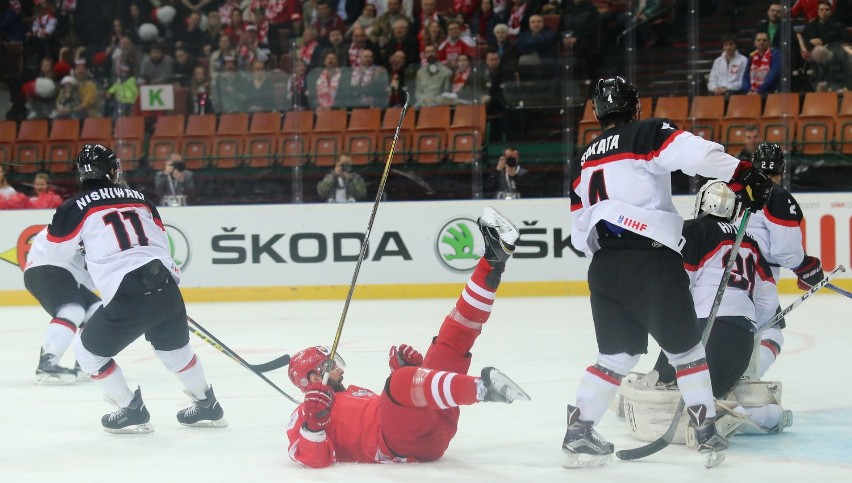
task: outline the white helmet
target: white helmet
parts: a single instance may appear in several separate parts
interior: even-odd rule
[[[730,222],[736,214],[737,199],[735,194],[727,185],[724,181],[716,180],[710,180],[702,186],[697,195],[693,215],[694,218],[708,215],[722,218]]]

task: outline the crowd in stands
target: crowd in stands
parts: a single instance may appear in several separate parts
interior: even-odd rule
[[[501,87],[505,82],[558,79],[560,62],[577,62],[580,77],[594,79],[599,56],[617,47],[628,24],[627,7],[634,6],[638,48],[670,47],[672,31],[683,13],[681,2],[667,0],[346,0],[0,0],[0,34],[5,42],[23,42],[23,68],[7,119],[76,119],[140,115],[140,86],[169,83],[188,92],[179,108],[188,114],[252,112],[400,106],[407,90],[415,107],[486,103],[489,120],[502,115],[506,109]],[[798,0],[791,9],[790,38],[801,48],[792,50],[791,62],[811,75],[812,90],[847,91],[852,78],[848,32],[849,2]],[[751,92],[762,94],[778,90],[781,4],[768,2],[767,18],[757,27],[754,46],[737,45],[735,36],[723,38],[725,50],[709,74],[708,93],[728,95]],[[736,1],[708,2],[724,13]]]

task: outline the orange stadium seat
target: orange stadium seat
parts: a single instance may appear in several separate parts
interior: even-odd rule
[[[715,142],[721,141],[721,122],[724,112],[724,96],[697,96],[693,98],[688,121],[685,128],[690,130],[694,134]]]
[[[255,113],[252,117],[250,127],[247,136],[247,147],[246,151],[247,161],[247,165],[251,167],[267,167],[273,164],[278,142],[278,135],[281,129],[281,115],[277,112],[264,112],[262,113]]]
[[[654,99],[650,97],[640,97],[640,106],[641,110],[640,119],[646,119],[651,117],[653,113],[652,104]],[[594,120],[594,115],[592,112],[592,117]]]
[[[74,159],[76,154],[80,131],[80,122],[76,119],[62,119],[58,120],[54,120],[46,146],[46,154],[45,158],[47,170],[54,172],[66,172],[71,171]]]
[[[121,161],[123,165],[135,166],[138,161],[143,155],[143,149],[145,134],[144,117],[123,117],[116,120],[114,134],[112,137],[112,147]]]
[[[413,133],[415,125],[416,114],[413,110],[409,110],[402,122],[399,137],[395,146],[392,164],[399,164],[405,162],[406,156],[411,150]],[[382,154],[378,157],[386,159],[391,147],[401,112],[401,107],[390,107],[385,110],[382,125],[379,131],[379,143]]]
[[[44,142],[46,141],[48,134],[48,120],[25,120],[21,124],[14,147],[13,162],[16,166],[16,171],[20,173],[32,173],[38,171],[41,167],[45,152]]]
[[[838,98],[836,92],[810,92],[805,94],[803,106],[797,121],[796,136],[800,147],[799,151],[805,154],[822,154],[831,149],[831,143],[835,130],[835,124],[838,113]]]
[[[184,160],[188,169],[201,169],[207,167],[208,160],[212,154],[212,142],[216,132],[216,115],[212,114],[204,115],[192,115],[188,118],[182,142],[182,152]]]
[[[152,169],[159,171],[163,169],[165,165],[165,160],[172,152],[180,152],[181,145],[181,141],[184,131],[184,116],[180,115],[174,115],[170,116],[158,116],[154,131],[151,137],[148,150],[149,164]],[[116,138],[118,138],[118,131],[116,131]]]
[[[17,133],[17,124],[13,121],[0,121],[0,163],[7,163],[12,157],[12,152]]]
[[[419,164],[432,164],[440,162],[443,158],[447,145],[447,137],[451,114],[449,106],[433,106],[420,108],[414,133],[412,153]]]
[[[306,163],[310,154],[310,142],[313,129],[314,115],[313,111],[291,111],[286,113],[279,140],[278,151],[282,165],[287,166],[300,166]]]
[[[836,120],[836,138],[837,150],[844,154],[852,154],[852,95],[844,95]]]
[[[337,157],[343,150],[343,142],[344,138],[343,134],[346,129],[347,124],[346,109],[318,110],[316,122],[312,136],[311,141],[313,159],[316,166],[332,166],[336,163]]]
[[[726,147],[726,151],[731,155],[735,155],[741,150],[744,145],[743,140],[745,130],[749,126],[758,126],[761,114],[761,97],[757,95],[744,95],[730,95],[725,116],[721,122],[721,143]]]
[[[352,158],[352,165],[362,165],[367,164],[377,156],[378,143],[378,132],[381,125],[381,110],[377,108],[372,108],[368,109],[353,109],[350,116],[349,123],[344,142],[345,150]]]
[[[686,129],[685,122],[688,116],[688,110],[689,104],[688,97],[684,96],[675,96],[673,97],[658,97],[654,113],[654,117],[665,118],[669,119],[675,123],[680,129]]]
[[[83,122],[82,131],[79,138],[78,147],[78,151],[84,144],[101,144],[114,149],[112,145],[112,129],[113,127],[111,118],[86,118]]]
[[[484,103],[475,105],[460,105],[456,106],[449,132],[449,151],[451,159],[457,163],[470,163],[480,158],[486,131],[487,117]]]
[[[799,110],[799,93],[771,93],[767,97],[760,123],[762,141],[780,144],[784,150],[790,150],[795,139],[795,125]]]
[[[240,166],[242,162],[242,154],[244,150],[249,121],[247,113],[235,113],[233,114],[224,114],[220,116],[218,129],[213,142],[213,163],[216,168],[234,168]]]

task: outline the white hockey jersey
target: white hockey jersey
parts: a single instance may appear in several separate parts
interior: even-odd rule
[[[700,319],[709,317],[732,248],[736,238],[738,226],[710,217],[685,221],[683,232],[685,243],[682,253],[685,268],[689,277],[691,291],[697,315]],[[777,291],[770,267],[762,256],[757,243],[747,232],[739,249],[716,316],[747,317],[757,327],[774,316],[777,306]]]
[[[81,244],[84,249],[86,265],[105,305],[109,304],[126,274],[155,259],[160,260],[178,283],[180,278],[179,270],[171,257],[169,243],[159,213],[154,205],[136,190],[104,183],[96,189],[82,192],[75,197],[67,200],[58,208],[51,223],[48,227],[46,257],[51,260],[72,258]]]
[[[25,271],[31,268],[41,266],[54,266],[62,268],[70,272],[77,282],[82,285],[91,290],[95,290],[95,286],[91,277],[86,268],[82,246],[79,246],[71,258],[63,258],[51,259],[50,255],[57,255],[56,252],[48,251],[47,226],[33,238],[30,249],[27,255],[27,260]]]
[[[574,247],[589,255],[599,249],[595,225],[603,220],[615,226],[657,241],[677,252],[681,249],[683,220],[674,207],[671,190],[671,172],[679,170],[689,175],[698,174],[727,181],[732,177],[740,161],[726,153],[721,145],[704,139],[677,128],[671,120],[652,118],[641,121],[619,125],[609,129],[595,139],[573,165],[572,218],[571,240]]]
[[[780,267],[793,268],[801,264],[805,256],[801,227],[803,216],[801,209],[792,195],[780,186],[776,185],[772,189],[763,209],[758,211],[751,216],[748,223],[748,231],[756,240],[765,258],[773,267],[773,272],[776,279],[780,276]]]

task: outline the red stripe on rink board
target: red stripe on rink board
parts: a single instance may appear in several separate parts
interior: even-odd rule
[[[820,257],[822,265],[825,270],[833,270],[836,266],[836,244],[835,235],[836,237],[835,219],[833,215],[823,215],[820,220]]]
[[[689,375],[708,370],[707,363],[688,368],[676,372],[676,378],[684,377]]]
[[[621,381],[601,371],[593,366],[588,366],[587,371],[593,375],[602,379],[605,381],[610,383],[616,386],[620,385]]]

